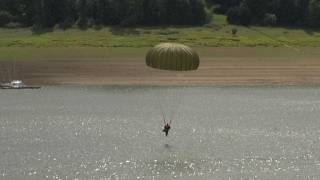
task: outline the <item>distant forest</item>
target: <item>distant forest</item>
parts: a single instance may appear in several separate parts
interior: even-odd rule
[[[275,25],[320,27],[320,0],[0,0],[0,27],[32,27],[36,29],[48,28],[56,26],[65,29],[76,25],[81,28],[110,25],[129,26],[144,25],[142,26],[167,25],[186,25],[199,26],[211,21],[212,14],[217,13],[222,14],[226,14],[228,22],[232,24],[249,25],[258,25],[271,26]]]
[[[301,26],[320,27],[320,0],[207,0],[208,3],[215,5],[217,5],[215,11],[218,13],[227,14],[228,22],[232,24],[251,25],[262,25],[269,26],[273,25],[292,26]]]

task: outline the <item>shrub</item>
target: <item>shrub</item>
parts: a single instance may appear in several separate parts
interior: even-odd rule
[[[238,15],[239,17],[239,7],[233,7],[229,9],[227,13],[227,19],[228,23],[233,24],[240,24],[240,21]]]
[[[104,26],[101,24],[96,24],[96,26],[95,24],[93,28],[96,30],[99,30],[103,29]]]
[[[213,14],[213,10],[207,9],[205,9],[206,16],[205,19],[205,23],[210,23],[212,20],[214,15]]]
[[[95,24],[95,19],[93,18],[88,18],[87,23],[87,27],[91,28],[95,26],[96,22]]]
[[[263,25],[272,26],[277,24],[277,18],[275,14],[272,14],[266,13],[263,20]]]
[[[77,22],[76,24],[77,24],[79,28],[83,29],[87,29],[88,27],[88,20],[89,19],[85,18],[80,17]]]
[[[38,23],[37,23],[33,25],[31,29],[34,35],[35,34],[41,34],[49,32],[52,32],[53,28],[49,28],[42,25]]]
[[[236,35],[238,31],[237,28],[233,27],[235,28],[232,28],[232,34],[235,35]]]
[[[43,28],[40,24],[37,23],[33,25],[31,29],[33,33],[37,33],[36,34],[41,32]]]
[[[66,28],[71,28],[73,26],[74,22],[73,18],[69,17],[67,18],[66,18],[63,22],[59,24],[59,28],[63,29],[64,30],[68,29]]]
[[[0,27],[1,27],[7,24],[12,20],[12,16],[9,12],[5,11],[0,11]]]
[[[139,20],[137,16],[128,16],[130,17],[126,17],[125,19],[120,22],[120,26],[124,27],[128,27],[137,25],[139,22]]]
[[[234,7],[229,9],[227,13],[227,21],[231,24],[249,25],[250,24],[252,19],[252,15],[248,7],[242,4],[238,7]]]
[[[8,23],[3,27],[7,28],[12,29],[24,27],[23,26],[21,23],[15,22],[10,22]]]
[[[156,34],[163,35],[168,35],[179,34],[180,32],[176,30],[165,29],[161,31]]]

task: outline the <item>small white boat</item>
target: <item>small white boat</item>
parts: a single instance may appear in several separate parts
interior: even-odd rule
[[[5,83],[0,85],[0,88],[3,89],[38,89],[41,87],[35,86],[28,86],[24,84],[21,80],[14,80],[9,83]]]

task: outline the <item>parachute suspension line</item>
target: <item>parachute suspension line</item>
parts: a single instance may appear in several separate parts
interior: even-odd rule
[[[171,121],[176,117],[174,116],[178,113],[180,105],[182,100],[181,95],[177,89],[174,94],[175,94],[177,104],[176,102],[175,107],[172,108],[171,116],[170,121],[170,125],[171,123]]]
[[[174,93],[164,93],[169,96],[169,98],[168,103],[169,101],[169,105],[172,104],[172,107],[169,107],[169,114],[170,115],[166,116],[165,110],[161,102],[161,101],[160,97],[163,100],[168,97],[164,97],[164,96],[165,95],[161,94],[162,90],[160,90],[159,94],[157,97],[158,106],[159,106],[163,120],[164,124],[168,123],[171,124],[175,117],[178,112],[180,106],[182,101],[182,97],[180,94],[178,89],[176,89],[172,92]],[[172,95],[170,98],[170,94]],[[166,118],[168,117],[169,119]],[[177,103],[174,103],[175,102]]]
[[[161,105],[160,104],[161,108],[162,117],[163,119],[165,125],[166,123],[166,118],[163,110]]]
[[[165,114],[163,108],[159,99],[160,96],[155,96],[158,97],[157,100],[158,104],[160,108],[161,113],[163,120],[164,124],[166,124],[166,119]]]

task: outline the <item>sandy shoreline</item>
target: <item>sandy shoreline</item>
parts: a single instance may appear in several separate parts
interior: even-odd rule
[[[63,58],[63,54],[59,57],[38,57],[37,60],[21,60],[22,58],[14,60],[0,60],[0,81],[6,81],[9,79],[21,79],[30,85],[135,85],[140,86],[144,85],[171,86],[177,85],[186,86],[249,86],[272,85],[320,85],[320,62],[319,49],[313,49],[309,52],[304,54],[297,54],[296,52],[286,49],[258,49],[257,55],[255,49],[245,48],[232,48],[228,49],[224,48],[214,48],[210,49],[199,50],[202,57],[199,69],[197,71],[185,72],[179,72],[156,70],[146,66],[144,60],[145,49],[133,56],[131,54],[123,55],[117,52],[111,56],[80,59],[71,57]],[[273,51],[283,52],[288,51],[281,55],[272,55]],[[13,73],[9,73],[14,65],[15,69]],[[56,54],[53,50],[51,53]]]

